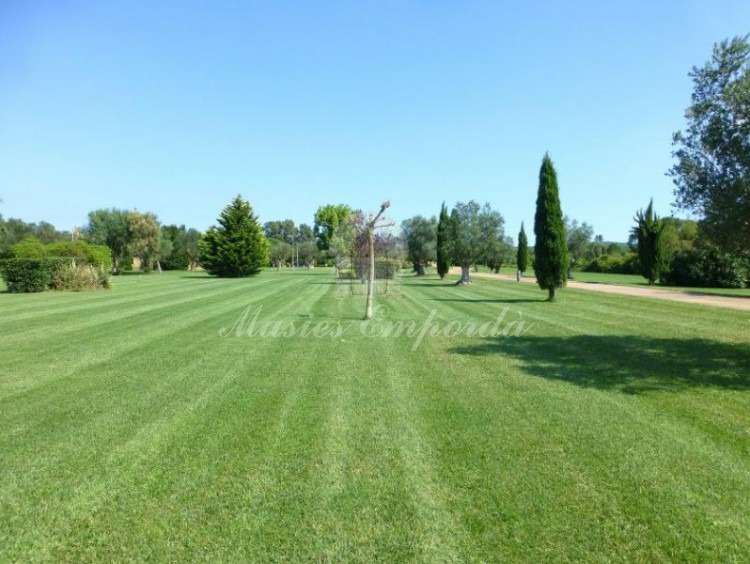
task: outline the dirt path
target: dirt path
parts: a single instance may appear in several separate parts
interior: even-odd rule
[[[744,310],[750,310],[750,298],[745,297],[721,296],[709,295],[697,292],[675,291],[607,284],[589,283],[571,280],[567,283],[569,288],[612,294],[626,295],[662,299],[680,302]],[[516,280],[515,276],[502,274],[484,273],[471,272],[471,277],[477,277],[512,281]],[[524,277],[521,282],[536,284],[536,279],[532,277]],[[451,274],[460,274],[460,269],[455,267],[451,269]]]

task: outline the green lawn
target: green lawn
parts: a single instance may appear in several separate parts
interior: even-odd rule
[[[0,295],[0,561],[183,560],[228,561],[643,561],[750,561],[750,315],[744,312],[566,289],[553,305],[536,286],[480,279],[470,287],[456,287],[435,277],[403,279],[399,292],[382,299],[381,324],[361,328],[362,297],[351,297],[328,271],[266,271],[255,279],[221,280],[188,273],[120,277],[113,292]],[[523,336],[425,336],[375,337],[389,322],[492,323],[508,308],[500,327],[515,333],[523,320]],[[346,331],[340,335],[280,337],[238,335],[230,330],[248,306],[262,307],[255,328],[272,319],[299,330],[325,321]]]

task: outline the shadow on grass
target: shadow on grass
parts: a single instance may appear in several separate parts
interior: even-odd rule
[[[631,394],[659,391],[675,392],[693,388],[714,388],[732,390],[750,390],[750,346],[746,344],[733,345],[704,339],[655,339],[633,336],[594,336],[582,335],[570,337],[540,337],[526,336],[518,338],[501,337],[486,341],[478,345],[451,349],[452,353],[480,356],[501,355],[517,358],[522,362],[522,369],[534,376],[567,382],[583,387],[619,391]]]
[[[400,284],[404,286],[410,286],[429,287],[433,286],[446,287],[450,287],[455,286],[455,281],[447,281],[445,282],[401,282]]]
[[[430,301],[456,302],[471,303],[538,303],[547,302],[546,298],[540,299],[517,298],[503,299],[481,299],[459,298],[425,298],[425,300]]]

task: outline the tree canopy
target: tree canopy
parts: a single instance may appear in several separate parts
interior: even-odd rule
[[[689,75],[693,81],[692,103],[686,111],[687,129],[673,134],[673,156],[678,160],[669,172],[676,186],[675,193],[678,206],[696,212],[702,216],[706,233],[725,249],[746,251],[750,246],[750,45],[747,36],[726,40],[714,46],[711,60],[701,67],[694,67]]]
[[[408,255],[409,260],[412,262],[417,275],[424,275],[427,262],[434,261],[436,257],[437,229],[437,223],[435,217],[428,219],[421,215],[417,215],[402,222],[402,228],[406,242]]]

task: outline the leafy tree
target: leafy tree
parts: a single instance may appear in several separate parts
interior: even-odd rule
[[[450,225],[450,251],[453,262],[461,266],[461,277],[457,284],[471,284],[470,266],[475,263],[481,252],[481,237],[479,217],[481,207],[476,201],[470,201],[466,203],[457,203],[451,212]]]
[[[286,243],[290,245],[294,243],[296,238],[296,230],[294,221],[290,219],[286,219],[286,220],[266,222],[263,227],[266,238],[271,239],[275,239]]]
[[[348,206],[343,203],[338,205],[328,205],[319,207],[315,214],[314,232],[319,250],[324,251],[328,251],[330,247],[330,241],[339,225],[351,216],[353,210]]]
[[[127,250],[131,256],[136,257],[141,261],[141,270],[146,273],[150,273],[155,264],[159,259],[159,252],[161,248],[161,232],[158,220],[153,213],[130,212],[127,216]]]
[[[420,215],[418,215],[402,222],[402,229],[404,233],[408,251],[408,258],[412,262],[414,269],[418,276],[423,276],[425,273],[425,267],[427,263],[436,259],[436,221],[434,217],[428,219]]]
[[[202,235],[197,229],[189,228],[185,234],[185,248],[188,261],[188,266],[189,270],[193,270],[200,262],[200,250],[199,245]]]
[[[106,245],[111,250],[112,256],[113,273],[118,274],[121,270],[121,266],[127,254],[129,232],[128,231],[128,211],[114,209],[102,209],[93,211],[88,214],[88,226],[84,229],[85,237],[90,243]]]
[[[477,243],[478,247],[475,259],[475,264],[479,262],[498,272],[502,265],[509,260],[512,252],[512,239],[510,243],[504,236],[504,219],[500,212],[493,210],[487,202],[480,211],[477,217],[478,238]]]
[[[664,232],[664,222],[653,212],[653,200],[651,200],[646,210],[639,210],[634,218],[636,224],[632,231],[637,240],[637,250],[642,274],[652,286],[658,280],[666,265],[663,236]]]
[[[549,155],[545,154],[540,170],[534,229],[536,239],[534,249],[535,253],[534,270],[540,288],[548,291],[548,301],[554,301],[556,294],[556,289],[565,286],[567,279],[567,271],[568,261],[564,222],[560,202],[556,171]]]
[[[450,242],[451,226],[447,208],[444,202],[442,203],[437,227],[436,240],[437,247],[436,252],[438,274],[442,280],[450,269]]]
[[[296,235],[295,240],[302,244],[310,242],[315,242],[315,236],[313,230],[309,225],[305,224],[300,224],[296,229]]]
[[[243,277],[256,274],[268,263],[269,245],[250,204],[239,195],[221,212],[218,221],[218,227],[212,226],[203,237],[199,245],[201,263],[209,273],[221,277]]]
[[[318,250],[314,240],[307,240],[309,241],[304,241],[298,244],[297,251],[299,261],[310,266],[313,265],[318,256]]]
[[[673,135],[673,155],[678,161],[669,171],[676,186],[677,206],[702,214],[707,234],[725,250],[746,251],[750,246],[750,145],[750,45],[746,36],[726,40],[714,46],[711,60],[702,67],[694,67],[689,75],[693,81],[692,105],[686,110],[687,128],[685,132],[679,131]]]
[[[566,240],[568,255],[570,260],[567,275],[569,279],[573,279],[573,268],[579,265],[588,259],[593,258],[592,238],[594,234],[593,227],[585,222],[579,224],[576,219],[571,221],[567,216],[564,219],[566,234]]]
[[[273,238],[268,238],[269,246],[269,256],[271,264],[279,269],[291,258],[292,252],[292,246],[285,241]]]
[[[529,261],[529,256],[528,241],[523,224],[522,222],[518,237],[518,244],[516,260],[518,271],[522,274],[528,269]]]

